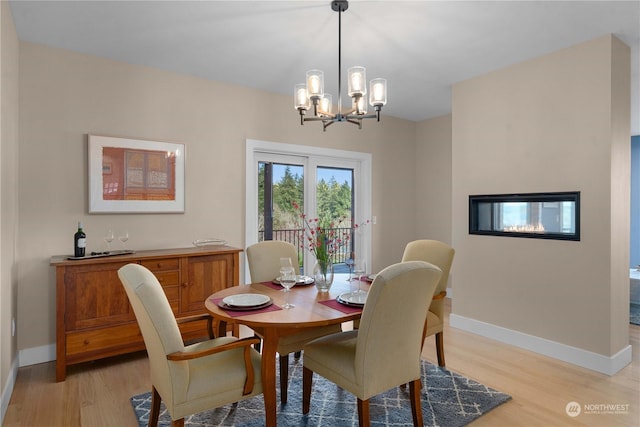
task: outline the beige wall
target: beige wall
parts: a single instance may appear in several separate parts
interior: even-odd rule
[[[15,375],[16,355],[16,338],[11,336],[11,320],[16,317],[17,282],[15,273],[16,259],[15,251],[17,223],[17,161],[18,139],[18,41],[8,2],[2,1],[0,5],[0,36],[1,40],[0,51],[0,103],[1,107],[0,128],[0,390],[3,394],[3,405],[8,403],[8,397],[5,393],[6,388],[10,388]]]
[[[424,121],[418,124],[417,130],[415,164],[416,162],[416,238],[434,239],[451,244],[452,240],[451,216],[452,190],[452,172],[451,168],[452,160],[452,117],[451,114]]]
[[[609,357],[628,346],[628,315],[629,157],[629,49],[614,37],[607,36],[456,84],[453,89],[453,241],[457,251],[453,270],[456,275],[453,314],[475,320]],[[568,191],[581,191],[581,241],[577,242],[468,235],[468,195],[473,194]]]
[[[246,138],[286,143],[320,146],[373,153],[373,213],[378,219],[373,229],[373,268],[378,269],[400,259],[404,245],[414,234],[414,210],[397,207],[412,206],[414,197],[414,179],[415,123],[383,116],[381,123],[366,122],[362,131],[348,124],[334,125],[324,133],[318,123],[300,125],[290,97],[283,96],[69,52],[23,42],[20,46],[20,141],[19,208],[20,212],[19,273],[20,293],[18,302],[20,350],[51,345],[55,340],[55,280],[48,261],[52,255],[70,253],[77,220],[83,221],[88,238],[88,251],[101,249],[103,235],[110,228],[116,231],[127,228],[131,236],[127,246],[134,249],[189,246],[194,239],[214,236],[225,239],[233,246],[244,247],[245,142]],[[86,134],[96,134],[186,143],[186,212],[182,214],[134,215],[87,215],[87,161]]]

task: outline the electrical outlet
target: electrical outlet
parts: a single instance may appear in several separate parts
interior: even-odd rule
[[[374,216],[372,218],[372,224],[374,224],[374,226],[377,222],[377,218],[378,217]]]

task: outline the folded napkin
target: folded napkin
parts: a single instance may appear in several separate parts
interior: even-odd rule
[[[362,311],[364,307],[358,307],[345,305],[340,303],[334,299],[330,299],[332,300],[327,300],[319,301],[319,303],[329,307],[347,314],[357,313]]]
[[[271,304],[271,305],[253,310],[231,310],[225,309],[221,307],[220,308],[232,317],[237,317],[262,313],[266,312],[282,310],[282,308],[275,304]],[[219,307],[220,302],[224,298],[212,298],[209,300]]]

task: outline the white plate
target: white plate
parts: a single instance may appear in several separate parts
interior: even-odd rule
[[[313,283],[314,283],[314,279],[312,277],[301,275],[297,275],[296,278],[296,285],[309,285]],[[281,284],[281,282],[280,277],[279,277],[275,279],[274,278],[273,283],[277,284]]]
[[[338,301],[341,301],[347,304],[356,305],[364,305],[368,296],[368,292],[351,292],[342,294],[338,297]]]
[[[260,294],[238,294],[223,298],[222,302],[230,306],[241,307],[252,307],[257,306],[268,303],[271,300],[268,296]]]

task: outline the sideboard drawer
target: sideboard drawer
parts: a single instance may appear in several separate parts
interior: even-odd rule
[[[70,358],[78,354],[101,350],[105,348],[118,346],[124,343],[132,343],[137,342],[142,343],[143,339],[137,323],[133,322],[127,324],[97,329],[78,332],[71,332],[67,334],[66,341],[66,353]]]
[[[171,270],[175,270],[179,269],[179,258],[168,258],[164,259],[143,260],[140,264],[154,272],[159,271]]]
[[[168,271],[166,272],[154,272],[154,274],[160,283],[164,287],[171,286],[175,286],[179,285],[179,271]]]

